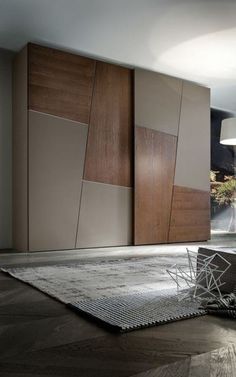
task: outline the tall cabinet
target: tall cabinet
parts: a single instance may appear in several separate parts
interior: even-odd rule
[[[56,250],[110,246],[135,245],[205,240],[210,238],[209,197],[210,126],[209,114],[210,106],[208,89],[186,81],[141,69],[133,69],[29,43],[16,57],[14,64],[13,133],[13,245],[16,250],[27,251]]]
[[[85,247],[119,245],[126,245],[132,242],[132,176],[131,168],[132,155],[132,71],[125,68],[34,44],[30,44],[16,56],[14,67],[14,80],[13,175],[13,216],[14,220],[13,240],[14,248],[25,251],[71,249],[78,247]]]

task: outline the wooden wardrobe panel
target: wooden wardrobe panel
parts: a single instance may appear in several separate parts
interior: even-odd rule
[[[13,248],[17,250],[24,251],[28,251],[28,188],[27,184],[28,176],[27,168],[28,156],[28,118],[27,103],[28,99],[27,92],[28,88],[27,85],[28,81],[27,72],[27,48],[25,47],[15,58],[13,68]]]
[[[210,196],[209,192],[187,188],[186,187],[174,186],[172,206],[170,226],[169,239],[170,242],[178,242],[201,241],[210,239]]]
[[[87,136],[87,126],[68,120],[41,113],[30,111],[29,114],[29,247],[30,251],[41,250],[71,249],[75,248],[78,215],[80,199],[86,142]]]
[[[132,245],[132,188],[92,182],[83,181],[83,186],[80,211],[77,243],[76,248],[98,247],[107,246]]]
[[[133,126],[132,113],[132,70],[115,65],[101,62],[97,62],[94,92],[92,103],[91,115],[88,138],[84,178],[86,180],[124,186],[132,186],[132,156],[133,152],[132,147]]]
[[[209,200],[210,200],[209,194],[210,195],[208,191],[206,191],[198,190],[180,186],[174,186],[174,193],[173,197],[172,210],[176,210],[177,211],[180,209],[188,210],[189,209],[209,209],[210,204]]]
[[[54,115],[69,119],[83,123],[88,124],[91,104],[92,93],[94,80],[95,64],[94,60],[54,49],[40,46],[33,44],[29,44],[29,109]]]
[[[171,206],[172,189],[174,174],[176,151],[176,137],[157,131],[141,127],[135,127],[135,238],[135,244],[151,244],[167,242],[168,236]]]

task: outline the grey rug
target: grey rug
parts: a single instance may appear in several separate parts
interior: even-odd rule
[[[105,325],[116,331],[125,332],[142,328],[154,326],[183,319],[190,318],[206,314],[205,310],[199,308],[199,303],[184,300],[179,301],[175,289],[166,289],[168,290],[154,291],[123,296],[103,298],[92,300],[87,300],[68,304],[68,306],[82,314]]]
[[[160,254],[154,257],[143,257],[109,260],[100,260],[88,262],[78,261],[70,263],[40,266],[12,267],[2,268],[3,271],[53,297],[86,315],[120,331],[129,331],[135,329],[159,324],[204,314],[206,313],[199,310],[195,304],[179,302],[176,296],[176,290],[166,288],[174,288],[175,284],[166,271],[176,260],[183,265],[187,262],[185,250],[183,253]]]
[[[118,296],[142,292],[146,292],[169,288],[175,288],[175,284],[166,271],[176,260],[183,264],[187,262],[185,248],[183,253],[169,253],[170,255],[164,255],[160,254],[156,257],[144,257],[121,259],[89,261],[76,261],[68,263],[39,266],[7,267],[1,269],[16,278],[35,287],[36,288],[65,303],[104,297]]]

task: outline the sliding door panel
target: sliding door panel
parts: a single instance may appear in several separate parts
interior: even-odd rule
[[[177,136],[178,131],[180,107],[181,103],[182,80],[161,74],[158,73],[140,69],[135,69],[135,123],[137,126],[141,126],[153,129]]]
[[[89,130],[84,179],[86,180],[129,187],[132,186],[132,156],[133,152],[132,145],[133,128],[132,113],[132,71],[126,68],[101,62],[97,62],[94,92],[92,103],[91,116]]]
[[[136,126],[135,129],[135,244],[151,244],[167,242],[168,238],[171,205],[173,178],[174,180],[174,173],[176,150],[176,137],[158,131]]]
[[[84,180],[83,185],[79,223],[77,244],[77,248],[109,246],[130,245],[132,242],[132,188],[118,186],[85,181]]]
[[[75,247],[77,225],[84,161],[87,133],[87,126],[68,120],[41,113],[30,111],[29,114],[29,247],[31,251],[40,250],[71,249]]]
[[[188,82],[184,82],[183,87],[183,94],[180,121],[178,140],[175,180],[175,185],[206,191],[209,191],[210,181],[209,177],[210,171],[210,94],[209,89]]]
[[[170,227],[169,240],[171,242],[179,242],[202,241],[210,239],[210,201],[209,192],[187,188],[185,187],[175,186],[174,188]]]
[[[95,68],[95,61],[91,59],[50,48],[40,46],[33,44],[29,44],[29,109],[46,113],[77,121],[83,123],[88,124],[90,111]]]

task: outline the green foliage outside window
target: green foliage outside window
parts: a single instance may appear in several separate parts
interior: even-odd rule
[[[227,208],[231,208],[231,217],[228,226],[228,232],[236,232],[236,181],[235,177],[231,176],[224,176],[224,181],[222,182],[217,181],[216,178],[217,172],[211,172],[210,178],[211,180],[211,194],[212,208],[219,207]]]
[[[236,200],[236,179],[232,177],[226,177],[226,178],[225,182],[223,182],[213,190],[212,195],[214,200],[220,205],[232,206],[234,203],[235,198]]]

